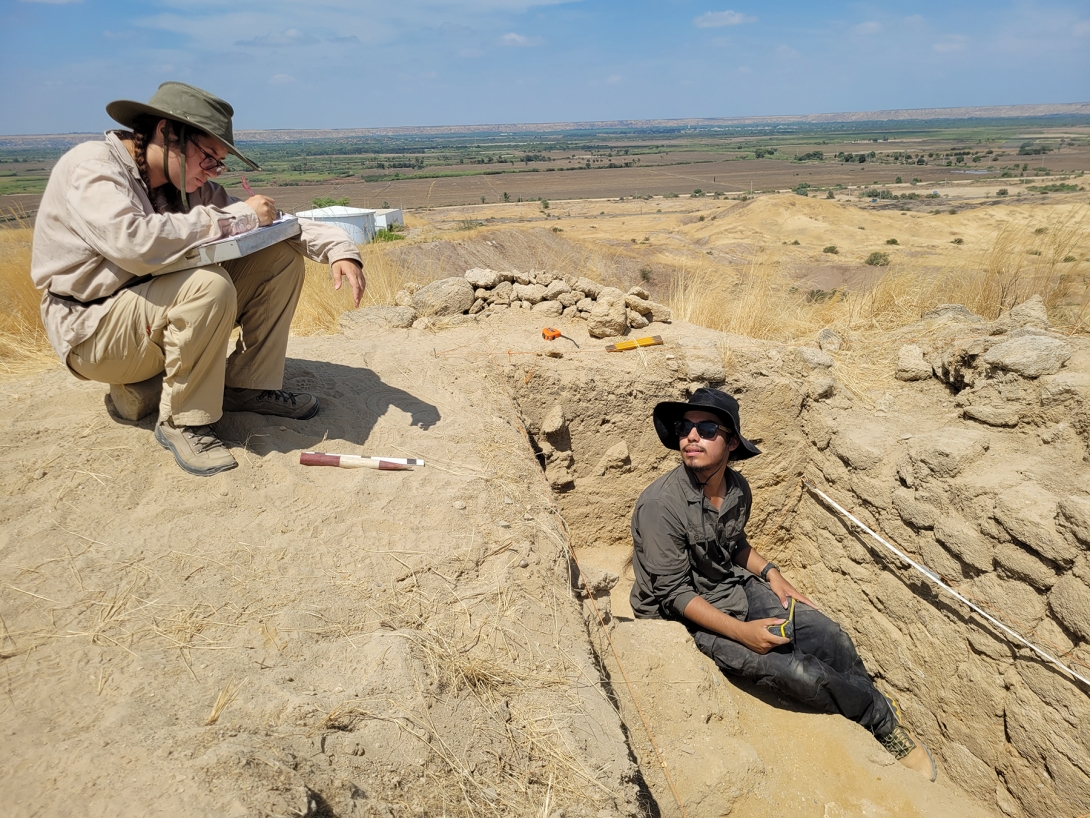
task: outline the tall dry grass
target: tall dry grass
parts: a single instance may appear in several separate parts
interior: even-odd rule
[[[39,307],[40,295],[30,282],[30,268],[32,229],[23,221],[15,220],[16,227],[0,228],[0,376],[16,376],[46,368],[56,360],[41,324]]]
[[[1036,295],[1041,295],[1056,327],[1075,334],[1090,331],[1090,293],[1085,256],[1090,212],[1085,208],[1046,228],[1009,224],[999,229],[980,252],[963,265],[938,271],[911,258],[893,264],[871,286],[848,292],[814,293],[789,277],[782,269],[774,249],[759,250],[740,271],[703,260],[677,266],[668,302],[677,318],[728,333],[779,341],[804,339],[825,326],[852,333],[887,332],[913,323],[941,304],[956,303],[989,320]]]

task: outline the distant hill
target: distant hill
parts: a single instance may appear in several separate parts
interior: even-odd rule
[[[1049,117],[1068,115],[1090,115],[1090,102],[1070,103],[911,109],[770,116],[632,120],[538,123],[502,123],[467,125],[407,126],[348,129],[305,129],[235,130],[238,142],[288,142],[300,140],[384,136],[440,136],[466,134],[525,134],[589,130],[639,130],[689,128],[699,129],[723,127],[882,122],[895,122]],[[0,149],[37,148],[62,148],[98,137],[98,133],[71,133],[69,134],[0,136]]]

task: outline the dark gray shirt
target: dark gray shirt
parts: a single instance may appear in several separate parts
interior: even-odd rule
[[[747,600],[741,584],[746,572],[731,561],[748,544],[744,529],[750,515],[752,496],[748,483],[742,476],[728,467],[726,471],[727,493],[718,512],[705,497],[701,485],[687,468],[682,465],[652,483],[639,497],[632,518],[634,586],[629,599],[636,618],[682,618],[685,607],[698,595],[723,612],[744,619],[748,612]]]

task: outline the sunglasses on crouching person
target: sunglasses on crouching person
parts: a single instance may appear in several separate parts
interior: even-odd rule
[[[713,421],[693,421],[686,419],[675,421],[674,427],[675,431],[679,438],[687,438],[693,428],[697,430],[699,437],[706,440],[714,439],[717,433],[721,428],[726,436],[733,435],[733,430]]]

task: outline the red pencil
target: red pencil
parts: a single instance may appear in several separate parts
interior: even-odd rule
[[[241,182],[244,189],[251,198],[255,195],[253,190],[247,180],[244,174],[240,174]]]

